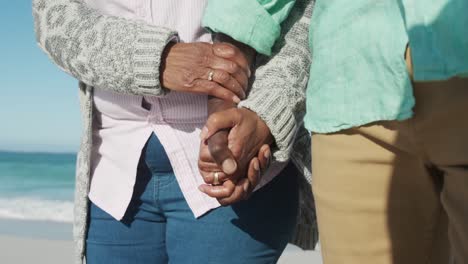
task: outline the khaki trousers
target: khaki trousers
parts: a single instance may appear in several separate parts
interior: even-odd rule
[[[417,104],[414,118],[403,122],[385,121],[332,134],[312,134],[312,148],[313,188],[316,204],[322,251],[325,264],[427,264],[468,263],[468,79],[455,79],[445,82],[416,84],[414,90]]]

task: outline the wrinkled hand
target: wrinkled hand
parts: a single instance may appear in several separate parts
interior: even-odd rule
[[[209,117],[202,134],[202,144],[200,150],[199,168],[204,179],[207,184],[213,184],[214,172],[220,171],[219,178],[223,185],[219,186],[215,186],[205,185],[201,186],[201,190],[211,196],[217,198],[222,204],[231,203],[239,200],[240,194],[247,195],[255,188],[259,181],[259,173],[256,168],[263,170],[267,169],[271,154],[269,144],[273,142],[273,138],[267,125],[253,112],[247,109],[240,109],[235,108],[214,113]],[[243,186],[243,191],[238,187]]]
[[[245,91],[247,87],[250,74],[250,65],[242,52],[236,46],[226,43],[217,43],[213,44],[205,43],[171,43],[166,47],[161,65],[161,83],[165,88],[176,91],[196,93],[210,95],[228,101],[238,103],[241,99],[245,98]],[[210,72],[213,72],[212,81],[209,82]]]
[[[273,143],[273,138],[267,125],[256,113],[245,108],[232,108],[230,109],[214,113],[210,115],[202,131],[201,136],[201,140],[207,140],[215,133],[224,129],[230,130],[228,138],[229,148],[238,161],[242,163],[246,163],[252,159],[258,152],[261,146],[265,144],[269,144]],[[213,154],[217,154],[215,149]],[[228,170],[226,173],[230,173]]]
[[[269,145],[265,144],[260,149],[257,156],[250,160],[246,172],[243,165],[238,167],[234,160],[234,156],[228,147],[228,131],[223,130],[216,133],[206,143],[202,142],[200,154],[200,160],[204,160],[203,169],[201,173],[204,178],[205,182],[213,182],[213,178],[214,172],[219,172],[219,178],[222,184],[214,186],[210,184],[206,184],[199,186],[199,190],[212,197],[216,198],[220,204],[226,206],[247,199],[251,194],[260,181],[262,172],[268,167],[269,159],[271,151]],[[226,160],[232,159],[234,163],[227,166],[230,170],[234,170],[234,174],[230,175],[220,172],[222,167],[226,167]],[[218,155],[212,156],[213,148]]]

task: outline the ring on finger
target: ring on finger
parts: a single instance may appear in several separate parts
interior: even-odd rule
[[[214,177],[212,185],[220,185],[219,176],[219,172],[215,172],[214,171],[213,176]]]
[[[215,71],[211,70],[208,75],[208,81],[213,81],[214,73],[214,72]]]

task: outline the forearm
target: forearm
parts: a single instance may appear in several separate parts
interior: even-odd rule
[[[216,44],[222,42],[231,44],[237,47],[243,54],[248,61],[249,65],[253,65],[255,59],[256,51],[250,47],[242,43],[235,40],[229,36],[221,33],[214,33],[213,36],[213,40]],[[226,101],[215,97],[209,97],[208,104],[208,113],[209,115],[213,113],[225,110],[236,107],[236,105],[231,102]]]
[[[39,45],[60,68],[86,84],[123,93],[154,95],[160,95],[164,93],[159,80],[159,70],[161,59],[161,55],[166,45],[176,33],[167,28],[150,26],[143,23],[100,14],[99,12],[86,6],[85,2],[78,0],[33,0],[33,12],[37,41]]]
[[[240,172],[238,175],[245,173],[244,169],[246,169],[249,161],[254,157],[250,155],[256,155],[259,151],[261,146],[265,144],[271,144],[273,141],[271,134],[267,126],[263,123],[261,121],[256,114],[249,111],[241,112],[235,112],[244,118],[248,118],[247,115],[257,121],[255,126],[250,127],[254,138],[261,139],[260,145],[252,144],[246,146],[249,150],[244,149],[236,145],[234,149],[230,149],[231,153],[236,157],[239,166]],[[228,138],[230,129],[222,129],[210,137],[207,142],[212,155],[217,156],[216,160],[221,160],[223,155],[219,150],[226,150],[229,144]],[[248,65],[252,65],[256,54],[255,50],[243,44],[238,42],[223,34],[215,34],[214,38],[214,42],[226,42],[236,46],[240,50],[247,61]],[[236,104],[224,101],[217,98],[209,98],[208,105],[208,111],[210,115],[225,111],[222,115],[229,112],[224,110],[236,108]],[[232,117],[230,114],[224,118]]]
[[[224,100],[214,97],[209,97],[208,102],[208,115],[210,115],[213,113],[219,112],[225,110],[236,107],[236,106],[234,103]]]
[[[208,114],[209,116],[214,113],[219,112],[237,107],[235,103],[218,98],[217,97],[209,96],[208,99]],[[209,143],[211,149],[215,148],[220,144],[227,144],[228,140],[229,130],[222,130],[214,134],[208,141],[208,145]],[[215,42],[227,42],[238,46],[238,48],[246,48],[245,46],[222,34],[217,34],[212,37]]]
[[[273,154],[276,160],[283,162],[289,159],[297,131],[302,126],[302,119],[305,113],[305,91],[307,84],[311,59],[308,42],[308,34],[314,1],[300,0],[296,4],[287,20],[285,21],[281,38],[285,41],[278,42],[273,49],[273,56],[270,58],[263,56],[258,57],[255,79],[247,99],[241,102],[238,106],[247,108],[255,112],[268,126],[274,138],[276,148]]]

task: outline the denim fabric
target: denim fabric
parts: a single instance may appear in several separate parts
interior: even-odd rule
[[[292,234],[295,225],[298,203],[298,189],[297,172],[292,164],[270,183],[252,195],[249,200],[230,206],[217,208],[199,218],[195,219],[183,196],[164,150],[154,133],[149,140],[140,161],[134,195],[123,221],[117,221],[95,205],[91,205],[86,257],[88,264],[96,264],[111,263],[116,264],[185,263],[227,263],[257,264],[268,263],[276,263]]]

